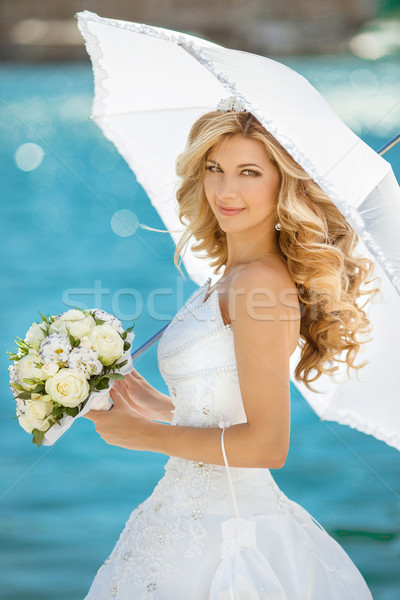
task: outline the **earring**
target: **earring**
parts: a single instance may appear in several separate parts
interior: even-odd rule
[[[275,229],[278,231],[282,230],[282,226],[280,222],[277,222],[275,225]]]

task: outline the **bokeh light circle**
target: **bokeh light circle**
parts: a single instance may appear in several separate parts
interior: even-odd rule
[[[24,171],[31,171],[37,168],[41,164],[43,159],[44,153],[43,149],[38,144],[32,143],[26,143],[19,146],[15,154],[15,160],[18,168]]]
[[[138,219],[135,213],[128,209],[123,209],[114,213],[114,214],[111,220],[111,228],[115,234],[121,237],[126,237],[130,236],[134,234],[138,226]]]

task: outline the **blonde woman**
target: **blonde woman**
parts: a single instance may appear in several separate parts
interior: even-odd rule
[[[164,475],[149,498],[139,505],[132,513],[110,557],[98,571],[86,600],[118,599],[205,600],[209,599],[364,600],[372,598],[364,579],[345,551],[303,508],[283,495],[268,470],[283,468],[288,453],[290,436],[290,400],[289,359],[299,343],[302,354],[294,376],[309,386],[323,373],[335,373],[335,358],[345,350],[348,369],[361,367],[354,362],[361,343],[357,337],[369,331],[369,320],[357,302],[373,272],[373,263],[353,253],[358,236],[323,191],[251,114],[236,104],[203,115],[192,127],[186,148],[176,161],[181,183],[177,193],[180,220],[187,227],[176,249],[175,264],[190,238],[195,237],[197,251],[208,254],[217,273],[224,272],[212,288],[209,279],[191,296],[163,333],[158,346],[158,366],[169,388],[170,396],[157,392],[136,370],[112,389],[113,409],[107,413],[91,412],[87,414],[106,443],[134,450],[152,451],[169,455]],[[232,535],[227,533],[226,522],[240,514]],[[246,528],[249,522],[254,524],[255,537]]]

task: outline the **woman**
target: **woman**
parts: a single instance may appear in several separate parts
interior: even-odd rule
[[[289,359],[299,342],[303,351],[294,375],[308,385],[323,373],[335,373],[335,358],[345,350],[348,368],[361,368],[353,363],[361,343],[356,336],[368,331],[369,319],[356,302],[373,270],[373,262],[352,255],[358,236],[323,191],[251,114],[235,104],[203,115],[192,127],[185,151],[178,158],[177,171],[182,181],[177,193],[181,221],[187,227],[176,249],[175,262],[191,235],[197,239],[195,250],[206,252],[217,272],[225,267],[222,278],[210,289],[210,279],[192,295],[165,330],[158,347],[158,366],[169,388],[170,396],[159,393],[135,370],[124,380],[115,384],[111,394],[115,406],[108,414],[92,411],[87,414],[105,441],[128,449],[161,452],[171,457],[165,467],[166,472],[149,498],[133,511],[112,553],[97,573],[86,599],[127,598],[187,599],[232,598],[216,592],[215,575],[228,547],[221,546],[223,522],[233,516],[236,499],[242,516],[255,521],[257,546],[264,560],[263,581],[254,595],[234,596],[239,600],[258,598],[295,600],[372,599],[366,583],[346,553],[305,510],[282,494],[268,470],[284,467],[289,447],[290,421]],[[226,451],[234,484],[232,499],[222,449]]]

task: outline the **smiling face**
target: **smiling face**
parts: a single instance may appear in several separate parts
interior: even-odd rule
[[[266,150],[261,141],[245,137],[241,135],[235,135],[224,140],[212,148],[207,157],[205,166],[204,189],[207,200],[222,230],[226,232],[238,232],[251,229],[260,230],[272,229],[276,221],[276,205],[280,184],[280,174],[268,157]]]

